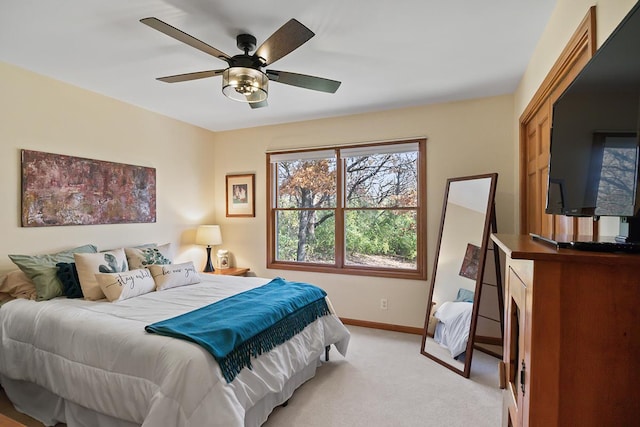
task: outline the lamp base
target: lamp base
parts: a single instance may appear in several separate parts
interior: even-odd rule
[[[207,246],[206,251],[207,249],[207,261],[204,269],[203,272],[207,273],[215,271],[215,269],[212,262],[211,255],[211,246]]]

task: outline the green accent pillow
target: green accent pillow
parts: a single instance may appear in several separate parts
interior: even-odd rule
[[[31,280],[34,284],[36,289],[36,300],[40,301],[47,300],[63,295],[63,286],[58,277],[56,263],[65,262],[69,263],[74,262],[74,253],[97,253],[97,247],[93,245],[88,244],[82,246],[52,254],[34,255],[9,255],[9,257]]]

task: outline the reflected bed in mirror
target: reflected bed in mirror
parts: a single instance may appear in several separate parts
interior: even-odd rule
[[[426,356],[464,376],[469,378],[473,346],[501,358],[502,328],[502,292],[498,253],[493,247],[489,249],[489,234],[496,229],[494,207],[497,173],[464,177],[452,178],[447,181],[438,243],[433,271],[421,351]]]

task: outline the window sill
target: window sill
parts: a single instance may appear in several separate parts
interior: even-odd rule
[[[366,276],[383,277],[399,279],[420,280],[426,280],[427,276],[426,271],[399,269],[378,268],[374,267],[355,266],[351,266],[339,268],[332,265],[325,265],[306,263],[274,262],[270,262],[266,265],[268,269],[288,270],[310,272],[335,274],[350,275]]]

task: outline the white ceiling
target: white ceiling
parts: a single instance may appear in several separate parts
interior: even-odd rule
[[[557,0],[272,0],[58,0],[0,0],[0,60],[117,99],[214,131],[234,129],[512,93],[520,79]],[[317,76],[341,81],[342,85],[334,95],[271,82],[269,88],[269,107],[251,110],[248,105],[227,99],[221,92],[221,77],[169,84],[157,81],[156,77],[227,67],[226,63],[141,24],[139,20],[152,15],[230,55],[239,54],[234,37],[240,33],[252,33],[260,44],[290,18],[296,18],[317,34],[304,45],[268,68]]]

